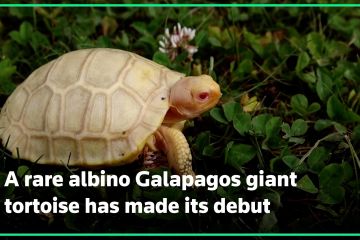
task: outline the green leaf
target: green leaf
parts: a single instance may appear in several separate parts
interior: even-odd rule
[[[97,38],[96,43],[96,47],[103,48],[110,48],[112,47],[112,43],[111,39],[107,36],[101,36]],[[36,46],[32,44],[33,49],[34,47],[35,52],[36,50],[39,46],[36,47]]]
[[[202,152],[203,155],[205,156],[209,156],[209,157],[214,155],[215,150],[213,146],[211,145],[207,145],[209,146],[205,146]]]
[[[322,204],[319,204],[315,206],[315,208],[320,210],[324,211],[334,217],[338,218],[339,216],[339,215],[336,211],[331,208],[331,206],[326,206]]]
[[[273,158],[268,162],[270,162],[269,167],[270,165],[270,171],[273,172],[282,171],[284,169],[283,164],[283,162],[282,157],[278,156]]]
[[[344,73],[343,73],[345,78],[350,80],[353,81],[359,82],[360,80],[360,72],[359,63],[353,63],[345,62],[341,62],[338,64],[344,68]]]
[[[327,113],[330,118],[340,122],[348,123],[353,122],[359,122],[360,120],[360,116],[353,112],[347,109],[349,108],[344,104],[340,102],[340,101],[335,94],[328,99],[327,104]]]
[[[334,14],[329,16],[328,25],[329,23],[330,28],[332,28],[339,31],[347,33],[350,31],[354,30],[353,29],[343,17],[338,14]]]
[[[35,52],[41,47],[45,47],[50,45],[50,43],[46,36],[47,35],[45,35],[37,31],[33,33],[31,37],[31,45]]]
[[[320,172],[322,170],[325,165],[325,161],[329,159],[330,155],[329,151],[324,147],[317,147],[312,151],[307,160],[307,164],[308,163],[310,169],[316,172]]]
[[[228,10],[228,14],[227,14],[229,21],[234,22],[240,21],[242,18],[242,16],[240,12],[239,8],[229,8]]]
[[[228,153],[226,157],[225,162],[230,165],[237,169],[238,169],[246,163],[253,159],[256,155],[256,149],[254,146],[246,144],[233,144],[229,149]]]
[[[216,191],[217,194],[221,197],[223,197],[231,201],[237,201],[239,196],[239,189],[238,187],[234,187],[230,186],[226,187],[219,186]]]
[[[236,70],[236,73],[239,74],[247,74],[251,73],[251,72],[253,69],[253,63],[251,59],[245,58],[247,59],[242,60],[238,66]]]
[[[155,39],[151,36],[146,35],[144,36],[143,36],[139,38],[138,39],[136,43],[139,43],[137,44],[144,46],[142,47],[147,46],[151,47],[151,51],[155,51],[154,52],[158,49],[157,47],[157,43]],[[179,55],[178,56],[179,58]]]
[[[30,170],[28,166],[24,165],[22,165],[18,167],[17,172],[17,176],[20,178],[24,177],[24,175],[26,175],[30,174]]]
[[[355,127],[354,128],[351,135],[351,140],[355,142],[356,142],[360,141],[360,125],[358,125]]]
[[[311,54],[315,59],[319,59],[322,57],[324,44],[324,36],[319,33],[315,32],[312,32],[307,35],[307,47],[309,50]]]
[[[269,119],[270,120],[266,122],[265,127],[265,134],[267,139],[278,137],[281,129],[282,122],[280,117],[273,117]]]
[[[148,30],[148,28],[144,22],[134,22],[131,24],[131,28],[132,27],[138,32],[142,35],[144,36],[153,37],[153,36]]]
[[[350,49],[348,45],[346,43],[338,41],[331,40],[325,44],[326,52],[326,56],[330,57],[328,58],[333,58],[342,57],[348,53]]]
[[[195,38],[195,45],[199,47],[199,48],[204,46],[207,42],[207,37],[208,35],[206,31],[202,30],[201,30],[197,32]]]
[[[297,73],[299,73],[305,68],[309,65],[310,61],[310,59],[309,55],[304,51],[300,53],[298,58],[296,67],[295,69]]]
[[[14,16],[20,19],[22,19],[26,17],[32,17],[34,13],[33,14],[33,9],[31,8],[12,7],[8,9],[10,10],[9,11],[10,15]]]
[[[292,97],[290,103],[290,104],[294,111],[300,114],[301,115],[305,115],[307,114],[308,102],[307,97],[302,94],[297,94],[293,96]]]
[[[333,85],[333,81],[331,77],[329,72],[322,68],[318,68],[316,72],[317,76],[316,89],[316,91],[319,97],[322,101],[326,101],[331,94],[333,93],[332,89]]]
[[[233,120],[233,125],[237,132],[238,132],[243,136],[251,130],[251,117],[249,113],[244,112],[235,116],[235,117]]]
[[[297,167],[300,163],[300,159],[294,155],[287,155],[283,157],[282,158],[283,162],[290,168],[293,169]]]
[[[16,86],[11,80],[12,75],[16,72],[16,66],[13,66],[9,59],[5,59],[0,62],[0,93],[2,93],[8,95],[16,88]]]
[[[188,53],[185,51],[183,51],[183,52],[176,56],[175,60],[173,60],[177,63],[180,63],[184,61],[188,58]]]
[[[313,103],[308,107],[307,112],[309,113],[313,113],[319,111],[321,108],[320,104],[316,102]]]
[[[360,33],[359,29],[352,29],[353,33],[353,37],[354,45],[358,48],[360,48]]]
[[[286,139],[287,138],[291,137],[291,129],[289,124],[287,123],[283,123],[282,126],[282,131],[286,134],[282,137]]]
[[[33,29],[32,25],[28,22],[23,22],[20,27],[20,31],[19,31],[21,39],[22,39],[24,43],[25,41],[25,43],[30,41],[31,39],[32,34],[33,30]]]
[[[232,147],[234,144],[233,140],[232,142],[231,140],[230,143],[229,141],[225,148],[225,156],[224,163],[226,164],[229,162],[227,162],[229,158],[229,152]]]
[[[339,123],[335,122],[334,123],[334,127],[336,131],[342,134],[346,134],[347,132],[347,128],[343,125]]]
[[[266,193],[262,196],[262,199],[267,199],[271,202],[271,206],[275,207],[277,209],[282,206],[281,201],[281,197],[280,193],[272,189],[272,192]]]
[[[203,153],[205,147],[209,145],[210,145],[210,131],[204,131],[206,132],[201,132],[196,138],[196,140],[194,144],[194,146],[198,152]]]
[[[308,126],[306,122],[302,119],[298,119],[294,121],[291,127],[291,136],[300,136],[304,135],[307,131],[308,130]]]
[[[344,171],[343,167],[339,164],[335,163],[331,163],[323,168],[320,173],[319,176],[319,184],[320,188],[325,189],[330,189],[341,184],[344,180]]]
[[[211,45],[215,47],[222,47],[222,45],[220,41],[220,40],[217,39],[217,38],[210,36],[209,38],[208,36],[208,40]]]
[[[258,36],[250,32],[249,33],[245,27],[243,31],[244,37],[247,42],[258,55],[262,57],[264,54],[264,47],[261,45],[260,40],[260,36]]]
[[[305,140],[304,138],[294,137],[290,137],[289,139],[289,143],[290,142],[298,144],[302,144],[306,141]]]
[[[21,45],[25,45],[26,44],[21,37],[20,33],[17,31],[11,31],[9,34],[10,38],[16,42]]]
[[[333,121],[325,119],[320,119],[316,121],[314,125],[314,129],[317,131],[321,131],[333,125]]]
[[[321,202],[328,204],[335,204],[339,203],[344,200],[345,193],[345,189],[341,185],[344,181],[344,169],[341,164],[333,163],[328,165],[322,169],[319,175],[319,185],[320,189],[319,193],[318,198]]]
[[[312,70],[311,72],[303,73],[299,73],[298,75],[301,79],[302,80],[307,83],[310,84],[314,84],[316,81],[316,77],[314,72]]]
[[[222,109],[218,108],[213,108],[210,112],[211,117],[217,121],[224,124],[227,124],[228,122],[225,117],[223,113]]]
[[[125,31],[121,31],[121,33],[120,44],[125,47],[128,47],[130,44],[128,35]]]
[[[314,193],[318,193],[318,188],[316,188],[316,187],[312,181],[309,177],[308,175],[304,175],[297,183],[297,188],[298,188],[309,193],[316,194]]]
[[[171,67],[171,62],[168,55],[162,52],[158,51],[156,51],[153,56],[153,61],[154,61],[162,65],[169,67]]]
[[[25,46],[31,40],[33,29],[32,25],[28,22],[27,23],[26,21],[21,24],[19,31],[14,31],[10,32],[10,37],[15,41],[21,45]]]
[[[273,148],[275,148],[279,146],[280,142],[280,134],[282,122],[280,117],[273,117],[268,121],[266,122],[265,127],[265,133],[266,137],[262,145],[262,146],[264,149],[268,149],[268,147]]]
[[[228,121],[233,121],[234,116],[235,116],[241,111],[241,107],[239,103],[235,102],[229,102],[222,105],[222,106],[225,116]]]
[[[279,133],[281,128],[282,122],[280,117],[273,117],[266,123],[265,127],[266,135],[267,138],[277,137]]]
[[[278,221],[274,212],[271,212],[267,214],[264,214],[261,221],[259,225],[259,231],[262,232],[270,232],[276,225]]]
[[[268,121],[271,117],[271,115],[269,114],[261,114],[259,115],[258,115],[253,118],[252,119],[251,123],[252,127],[253,130],[255,135],[260,136],[265,136],[265,126]]]
[[[345,196],[345,190],[343,187],[339,186],[334,186],[333,188],[324,190],[325,189],[320,189],[319,193],[318,198],[322,203],[327,204],[337,204],[343,201],[343,200]]]

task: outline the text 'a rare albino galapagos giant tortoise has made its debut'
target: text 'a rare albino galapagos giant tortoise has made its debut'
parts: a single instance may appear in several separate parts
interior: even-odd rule
[[[95,48],[69,52],[35,70],[10,96],[1,110],[0,121],[0,137],[3,143],[16,157],[19,152],[21,158],[33,161],[40,159],[37,163],[50,164],[65,164],[69,161],[69,165],[74,166],[95,167],[121,165],[134,162],[147,144],[151,149],[164,150],[170,166],[178,174],[193,174],[191,153],[186,139],[181,131],[174,126],[180,122],[197,116],[215,106],[221,96],[219,85],[209,75],[193,76],[187,77],[133,53],[115,49]]]

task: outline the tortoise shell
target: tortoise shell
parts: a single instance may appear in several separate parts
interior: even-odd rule
[[[9,97],[1,111],[0,118],[0,136],[2,142],[13,155],[28,160],[46,164],[66,164],[78,166],[92,166],[121,165],[134,161],[143,148],[147,140],[161,125],[169,106],[169,97],[170,89],[183,75],[133,53],[112,49],[97,48],[72,51],[36,69]]]

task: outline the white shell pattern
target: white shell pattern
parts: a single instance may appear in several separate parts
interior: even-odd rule
[[[152,135],[161,124],[169,106],[168,98],[171,86],[184,75],[173,71],[133,53],[120,50],[100,48],[94,48],[70,52],[42,66],[33,72],[10,96],[2,109],[0,116],[0,136],[4,145],[7,141],[7,147],[15,157],[19,154],[21,158],[47,164],[64,164],[84,166],[122,165],[133,161],[141,151],[148,137]]]

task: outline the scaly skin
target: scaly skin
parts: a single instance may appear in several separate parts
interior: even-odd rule
[[[180,175],[189,175],[196,176],[192,169],[192,158],[190,148],[185,137],[182,132],[177,129],[164,126],[161,126],[159,130],[156,135],[157,145],[160,149],[164,151],[167,156],[170,168],[175,170],[176,173]]]
[[[163,124],[155,134],[155,145],[153,137],[148,140],[148,146],[153,149],[157,148],[165,152],[170,166],[179,175],[195,175],[192,169],[192,158],[190,149],[186,139],[181,130],[183,129],[185,121],[199,116],[204,112],[215,106],[221,97],[221,93],[219,85],[208,75],[184,77],[171,87],[169,101],[170,107],[164,119]]]

